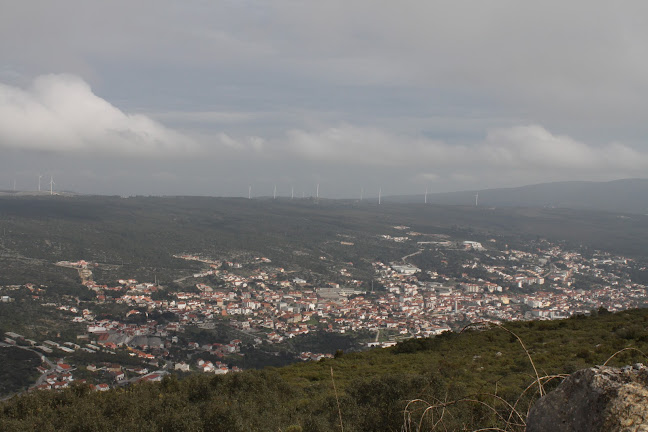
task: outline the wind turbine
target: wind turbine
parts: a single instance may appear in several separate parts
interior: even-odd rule
[[[478,206],[478,201],[479,195],[477,192],[475,195],[475,206]]]
[[[319,183],[317,183],[316,190],[316,198],[319,199]]]
[[[41,180],[43,176],[44,175],[39,175],[38,178],[38,191],[41,192]]]
[[[251,187],[252,189],[251,185],[249,185],[248,190],[248,199],[251,199]]]
[[[291,186],[291,200],[294,199],[294,186]]]
[[[49,185],[50,183],[50,195],[53,195],[53,187],[55,184],[53,180],[53,177],[51,177],[50,181]]]
[[[381,202],[381,187],[379,187],[378,203],[380,206]]]

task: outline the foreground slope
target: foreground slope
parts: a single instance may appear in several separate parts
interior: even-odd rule
[[[336,359],[220,376],[193,375],[184,379],[166,378],[160,383],[139,384],[106,392],[94,392],[87,386],[79,385],[59,393],[45,391],[13,398],[0,406],[0,430],[57,430],[130,431],[143,430],[248,431],[320,431],[339,430],[341,421],[345,431],[351,431],[416,430],[420,424],[424,429],[473,430],[477,428],[510,426],[509,430],[523,430],[527,410],[540,390],[535,380],[538,375],[544,384],[544,392],[559,383],[559,376],[595,364],[602,364],[619,351],[608,364],[619,365],[645,361],[642,352],[648,352],[648,310],[633,310],[614,314],[602,311],[591,316],[559,321],[506,323],[506,329],[475,327],[460,334],[447,333],[432,339],[413,339],[391,348],[351,354],[339,354]],[[515,335],[520,337],[534,362],[537,374]]]

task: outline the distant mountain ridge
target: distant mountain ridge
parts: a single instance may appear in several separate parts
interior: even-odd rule
[[[427,202],[433,204],[475,206],[475,194],[479,194],[478,205],[490,207],[544,207],[610,211],[615,212],[643,214],[648,214],[648,179],[624,179],[604,182],[573,181],[537,184],[519,187],[465,191],[445,193],[428,194]],[[394,202],[424,202],[424,195],[386,197],[385,201]]]

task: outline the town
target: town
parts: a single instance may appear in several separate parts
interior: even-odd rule
[[[615,311],[646,306],[646,286],[631,278],[647,269],[631,259],[598,251],[582,253],[545,240],[531,242],[516,250],[494,239],[479,241],[436,235],[421,242],[422,235],[404,226],[393,226],[393,232],[379,235],[379,242],[397,242],[411,247],[411,253],[394,262],[371,261],[373,276],[369,281],[355,277],[354,262],[336,263],[336,280],[314,286],[306,269],[297,275],[265,256],[253,256],[243,259],[215,259],[196,252],[175,254],[173,258],[200,264],[202,271],[178,278],[187,289],[171,291],[156,281],[140,282],[127,276],[110,284],[93,281],[93,270],[101,265],[83,260],[57,262],[57,266],[76,270],[82,283],[93,295],[93,300],[80,306],[79,299],[68,296],[65,301],[49,302],[46,288],[30,283],[2,287],[1,302],[12,302],[16,293],[28,291],[30,301],[57,312],[79,330],[72,341],[62,337],[43,340],[25,337],[16,329],[4,333],[4,345],[14,345],[39,353],[43,363],[37,371],[41,375],[33,388],[44,389],[66,388],[73,380],[90,382],[98,391],[142,380],[155,381],[170,373],[198,372],[217,374],[233,373],[245,368],[245,358],[262,352],[277,356],[285,344],[306,335],[317,336],[322,334],[359,335],[354,349],[390,346],[406,338],[435,336],[447,331],[458,331],[470,323],[560,319],[597,310]],[[335,356],[335,352],[293,352],[293,360],[316,360]],[[102,317],[98,310],[110,305],[124,309],[122,319]],[[355,244],[346,239],[339,244],[352,248]],[[322,255],[319,260],[325,263],[330,259]]]

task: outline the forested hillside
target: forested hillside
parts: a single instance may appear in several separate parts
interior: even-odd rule
[[[648,310],[635,310],[612,314],[602,310],[589,317],[578,316],[567,320],[505,323],[504,327],[476,325],[460,333],[447,333],[432,339],[411,339],[392,348],[349,354],[338,353],[334,359],[220,376],[193,375],[185,378],[167,377],[160,383],[137,384],[106,392],[96,392],[84,385],[78,385],[59,393],[47,391],[16,397],[0,405],[0,430],[11,431],[33,430],[50,431],[254,431],[372,431],[429,430],[471,430],[494,427],[523,430],[527,409],[541,391],[548,391],[560,382],[560,375],[596,364],[602,364],[615,354],[608,365],[621,365],[645,361],[642,352],[648,352]]]
[[[126,199],[115,197],[0,197],[0,256],[4,260],[29,260],[36,265],[38,260],[84,259],[126,266],[137,271],[178,267],[171,255],[184,251],[196,251],[217,256],[223,252],[250,251],[279,258],[296,259],[292,251],[300,249],[314,254],[319,252],[314,247],[341,234],[375,236],[396,225],[408,225],[417,231],[469,235],[478,237],[504,235],[510,240],[517,236],[532,238],[541,237],[628,255],[643,255],[645,243],[648,239],[648,218],[643,215],[626,215],[565,209],[528,209],[386,203],[378,207],[375,203],[333,200],[278,200],[193,197],[138,197]],[[352,255],[345,249],[331,251],[348,255],[348,260],[356,260],[377,246],[370,242],[357,244]],[[400,257],[400,251],[393,251],[393,257]]]

